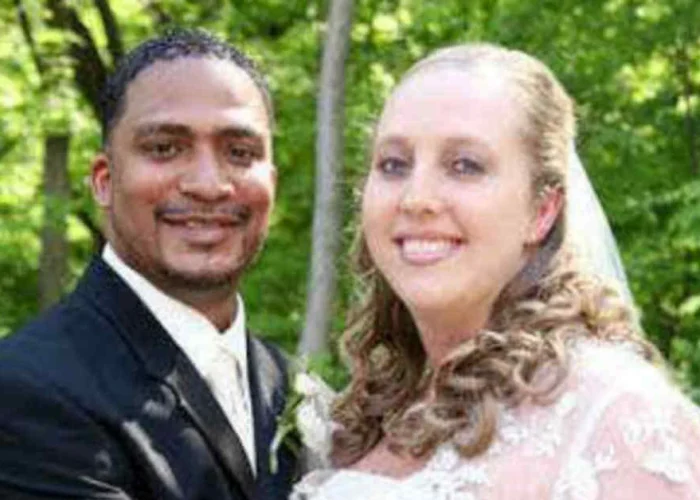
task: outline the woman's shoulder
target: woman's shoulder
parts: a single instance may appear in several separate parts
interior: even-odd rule
[[[695,498],[692,493],[700,484],[700,461],[693,458],[692,450],[700,446],[700,411],[673,382],[665,369],[647,361],[632,344],[586,341],[575,346],[571,350],[570,377],[565,385],[578,396],[577,417],[571,421],[567,450],[568,458],[564,463],[563,472],[557,484],[557,491],[570,493],[583,485],[592,485],[602,494],[591,498],[605,497],[605,492],[649,492],[652,498]]]
[[[615,342],[590,339],[576,341],[570,348],[570,373],[567,385],[575,387],[581,392],[595,399],[603,397],[615,397],[615,395],[637,395],[648,400],[664,400],[678,398],[682,394],[664,366],[646,359],[637,345],[631,342]]]
[[[582,453],[587,449],[607,447],[618,438],[627,446],[636,441],[659,438],[665,444],[670,436],[680,436],[700,447],[700,410],[682,391],[665,368],[646,359],[634,343],[584,340],[573,345],[570,350],[569,374],[562,388],[562,394],[555,406],[569,400],[570,411],[565,425],[574,453]]]
[[[668,369],[663,365],[646,359],[634,343],[591,340],[582,340],[571,346],[569,373],[565,386],[566,390],[577,394],[582,417],[602,417],[606,414],[619,419],[638,417],[643,410],[654,411],[661,409],[667,413],[673,412],[686,418],[700,426],[700,411],[674,381]]]

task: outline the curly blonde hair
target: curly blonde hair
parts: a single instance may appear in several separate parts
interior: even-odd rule
[[[479,455],[494,440],[499,404],[516,405],[526,398],[540,404],[552,400],[568,371],[568,340],[582,336],[629,341],[638,345],[646,358],[654,357],[654,348],[640,337],[633,313],[614,290],[579,271],[564,242],[566,201],[552,228],[517,277],[506,286],[495,303],[489,322],[479,334],[457,346],[438,367],[430,367],[416,325],[408,310],[377,269],[360,233],[356,244],[355,261],[363,291],[359,305],[352,313],[348,328],[343,336],[343,347],[351,366],[352,380],[334,406],[333,419],[341,425],[334,435],[332,458],[335,466],[350,466],[385,437],[393,450],[424,458],[441,443],[451,439],[464,457]],[[438,65],[451,65],[460,69],[472,69],[484,64],[498,66],[510,80],[528,124],[521,132],[533,160],[532,189],[536,197],[550,189],[562,189],[565,201],[568,152],[574,136],[573,101],[546,65],[525,53],[485,44],[468,44],[440,50],[415,64],[403,79]]]

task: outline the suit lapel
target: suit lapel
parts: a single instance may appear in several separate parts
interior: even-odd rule
[[[164,378],[182,397],[181,404],[185,408],[217,454],[233,473],[240,486],[251,500],[254,498],[255,480],[244,449],[236,433],[232,430],[229,422],[216,401],[213,397],[209,388],[186,357],[182,354],[177,357],[173,370]]]
[[[275,479],[270,470],[270,446],[276,430],[276,418],[281,412],[284,406],[287,375],[285,371],[283,360],[275,358],[270,350],[259,340],[248,334],[248,343],[249,376],[254,423],[255,440],[257,460],[259,498],[265,498],[269,497],[264,494],[269,482]]]
[[[219,460],[230,473],[232,481],[249,500],[255,498],[255,481],[242,445],[205,382],[188,359],[137,296],[101,258],[94,258],[76,292],[104,314],[141,361],[150,374],[168,384],[180,396],[180,403],[200,431]]]

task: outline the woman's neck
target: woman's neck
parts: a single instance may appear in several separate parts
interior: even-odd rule
[[[488,307],[471,307],[461,311],[448,312],[442,311],[420,311],[412,312],[417,327],[420,333],[422,343],[429,362],[433,367],[437,367],[452,350],[462,343],[475,337],[487,324],[490,313],[490,306]]]

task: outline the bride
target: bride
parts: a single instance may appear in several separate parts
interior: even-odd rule
[[[292,498],[325,500],[376,499],[636,499],[697,498],[700,486],[700,423],[696,409],[667,381],[654,348],[641,337],[635,315],[622,295],[573,255],[575,246],[592,249],[594,263],[605,263],[589,240],[606,231],[605,220],[572,221],[582,200],[575,199],[581,180],[569,189],[574,123],[572,100],[546,66],[525,53],[474,43],[440,50],[414,65],[388,99],[375,132],[371,166],[363,190],[358,258],[360,272],[367,285],[365,298],[344,338],[353,378],[333,406],[332,469],[313,471],[296,486]],[[621,268],[613,261],[607,274]]]

